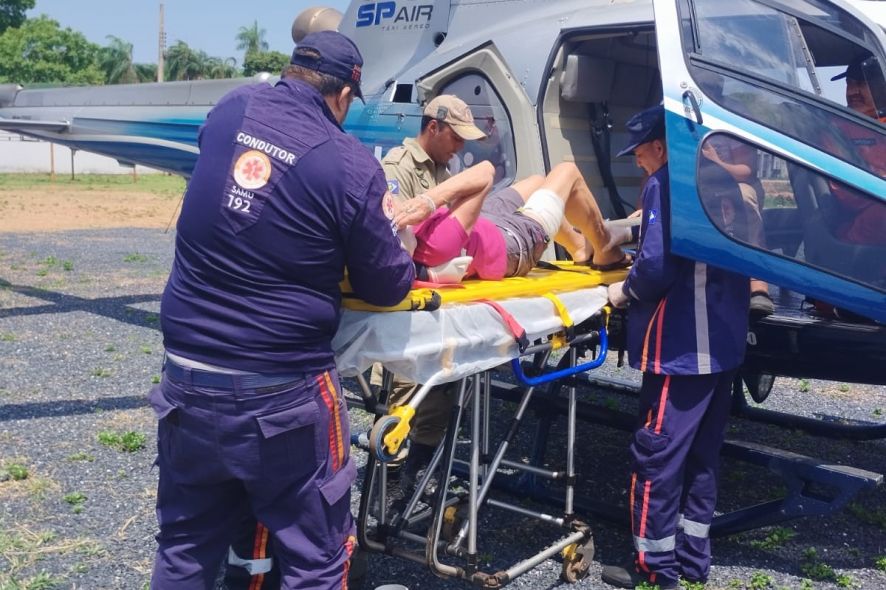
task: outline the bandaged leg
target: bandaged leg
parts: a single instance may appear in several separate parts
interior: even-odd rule
[[[555,236],[557,233],[564,218],[565,208],[565,202],[558,194],[551,190],[546,188],[540,188],[531,194],[529,198],[521,209],[522,213],[538,222],[544,230],[547,236]]]

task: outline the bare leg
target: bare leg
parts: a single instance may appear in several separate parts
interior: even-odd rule
[[[548,174],[542,187],[556,193],[565,203],[565,216],[568,223],[562,224],[555,239],[565,247],[575,261],[587,261],[592,255],[594,263],[600,265],[610,264],[622,260],[623,254],[604,224],[602,215],[594,197],[574,163],[560,163]],[[581,231],[580,241],[576,240],[573,225]],[[587,244],[583,244],[584,248],[578,244],[587,240],[593,250],[589,253],[586,248]]]
[[[450,202],[450,215],[458,220],[467,233],[470,233],[480,213],[485,198],[491,188],[494,175],[494,169],[488,161],[483,161],[474,166],[463,171],[426,192],[436,203]]]

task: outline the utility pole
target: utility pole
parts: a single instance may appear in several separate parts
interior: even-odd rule
[[[164,75],[166,40],[166,34],[164,26],[164,3],[159,3],[159,35],[158,42],[159,48],[157,74],[157,82],[164,82]]]

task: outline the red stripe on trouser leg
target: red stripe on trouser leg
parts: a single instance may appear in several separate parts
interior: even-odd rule
[[[253,559],[264,559],[267,553],[268,529],[259,522],[256,526],[255,541],[253,552]],[[252,575],[249,590],[260,590],[264,580],[264,573]]]
[[[336,432],[338,426],[335,419],[335,409],[336,403],[332,394],[327,384],[326,373],[317,376],[317,381],[321,395],[329,413],[328,440],[328,446],[332,462],[332,471],[337,472],[341,466],[337,444]]]

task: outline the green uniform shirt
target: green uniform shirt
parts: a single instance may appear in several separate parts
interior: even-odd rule
[[[438,165],[431,159],[414,138],[408,138],[403,141],[403,145],[391,149],[382,160],[382,165],[392,193],[399,194],[402,198],[412,199],[449,178],[450,174],[445,165]],[[396,188],[391,185],[396,182]]]

